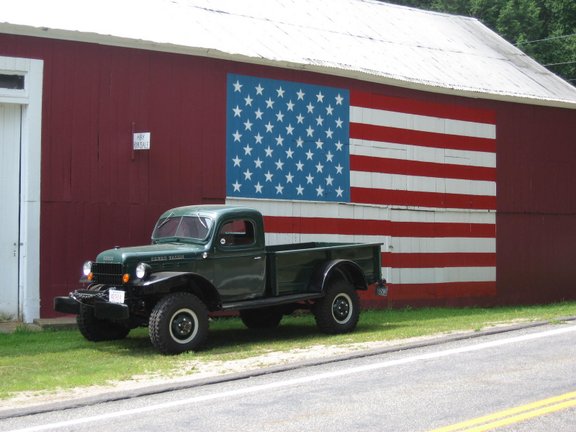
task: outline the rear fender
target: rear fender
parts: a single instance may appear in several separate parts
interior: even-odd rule
[[[325,292],[329,285],[331,279],[335,277],[339,278],[343,278],[351,283],[356,290],[367,290],[368,286],[363,272],[359,265],[354,262],[349,260],[340,259],[330,261],[323,264],[316,274],[312,283],[314,290],[320,290],[321,292]]]

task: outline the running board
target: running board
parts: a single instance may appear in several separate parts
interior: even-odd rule
[[[298,294],[276,297],[245,301],[233,303],[230,303],[223,305],[221,310],[234,310],[253,309],[292,303],[303,301],[318,299],[324,296],[322,293],[308,293],[306,294]]]

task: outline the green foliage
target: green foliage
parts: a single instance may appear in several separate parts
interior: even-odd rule
[[[440,12],[475,17],[530,56],[553,72],[572,83],[576,83],[576,2],[571,0],[410,0],[386,0],[387,2]]]

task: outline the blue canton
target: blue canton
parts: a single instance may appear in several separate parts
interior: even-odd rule
[[[229,74],[227,81],[227,128],[226,132],[227,158],[227,197],[348,202],[350,198],[349,151],[349,91],[344,89]]]

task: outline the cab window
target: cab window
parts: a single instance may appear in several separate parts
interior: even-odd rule
[[[237,219],[224,223],[221,227],[218,233],[218,242],[220,246],[228,247],[253,245],[255,242],[255,233],[253,221],[242,219]]]

